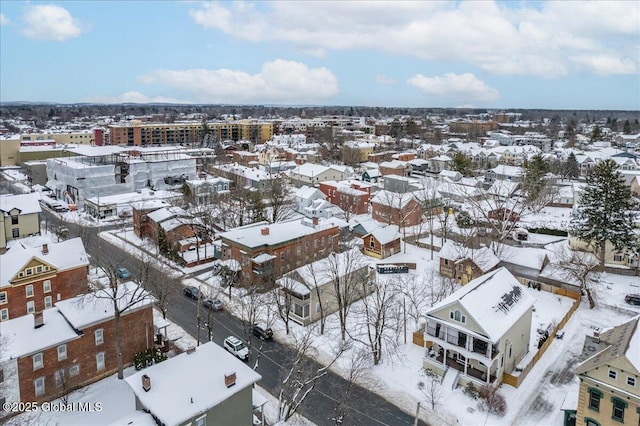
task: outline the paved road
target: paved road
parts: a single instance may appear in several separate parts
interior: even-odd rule
[[[341,424],[346,425],[413,425],[413,417],[379,396],[359,386],[355,386],[350,390],[346,403],[346,416]],[[316,386],[298,412],[318,425],[331,425],[337,423],[333,420],[336,404],[335,398],[341,398],[347,388],[347,382],[336,374],[329,372],[318,381]],[[63,225],[68,228],[71,236],[82,236],[88,253],[95,259],[100,258],[118,266],[123,266],[130,270],[134,276],[138,274],[140,263],[135,257],[97,237],[98,228],[82,228],[62,222],[56,213],[47,210],[43,213],[51,229]],[[275,341],[263,342],[252,336],[253,342],[251,366],[259,353],[259,362],[256,370],[263,376],[260,385],[276,397],[283,372],[283,366],[292,355],[290,348]],[[184,296],[178,291],[169,303],[168,318],[183,328],[193,336],[197,336],[197,305],[195,301]],[[225,311],[213,313],[213,341],[221,345],[224,338],[230,334],[246,338],[241,321]],[[151,279],[158,280],[164,279],[163,274],[155,269],[151,273]],[[205,340],[207,333],[206,328],[201,328],[201,338]],[[202,316],[206,317],[207,311],[203,310]],[[313,361],[316,369],[321,366]]]

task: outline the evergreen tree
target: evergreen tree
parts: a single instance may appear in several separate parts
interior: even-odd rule
[[[594,167],[588,175],[586,187],[581,197],[577,212],[570,224],[569,229],[570,233],[593,247],[599,258],[600,268],[604,268],[605,258],[605,245],[608,241],[618,253],[626,249],[631,250],[638,248],[638,238],[634,231],[634,224],[635,212],[638,208],[638,203],[632,198],[630,190],[617,170],[618,166],[613,160],[605,160]]]
[[[631,134],[632,131],[631,126],[629,120],[625,120],[623,127],[623,133],[626,134]]]
[[[525,170],[523,186],[527,194],[527,200],[530,202],[537,199],[542,191],[546,184],[545,177],[548,171],[548,166],[540,154],[538,154],[528,161]]]
[[[574,153],[570,153],[569,157],[568,157],[564,168],[563,175],[566,178],[572,178],[576,179],[579,175],[579,166],[576,158]]]
[[[601,139],[602,135],[602,133],[600,127],[596,125],[593,129],[591,135],[591,139],[590,137],[591,142],[597,141]]]
[[[170,252],[170,250],[166,234],[164,230],[161,226],[158,226],[158,245],[160,254],[164,255],[165,256],[169,256]]]
[[[461,152],[456,152],[452,160],[452,169],[459,172],[464,176],[470,176],[473,167],[473,163],[471,159],[467,156]]]

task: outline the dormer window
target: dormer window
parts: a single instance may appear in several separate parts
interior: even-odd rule
[[[454,310],[456,311],[450,311],[450,319],[461,323],[464,324],[466,324],[466,316],[462,314],[459,310]]]

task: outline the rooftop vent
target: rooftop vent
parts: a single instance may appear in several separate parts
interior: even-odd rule
[[[224,382],[226,387],[228,388],[234,386],[236,382],[236,374],[237,373],[233,372],[224,375]]]
[[[141,376],[142,383],[142,387],[146,393],[147,392],[151,389],[151,380],[149,375],[145,374]]]

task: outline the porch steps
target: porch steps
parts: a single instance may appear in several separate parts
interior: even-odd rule
[[[442,388],[445,392],[449,392],[454,390],[457,385],[458,380],[460,371],[454,368],[448,368],[442,380]]]

